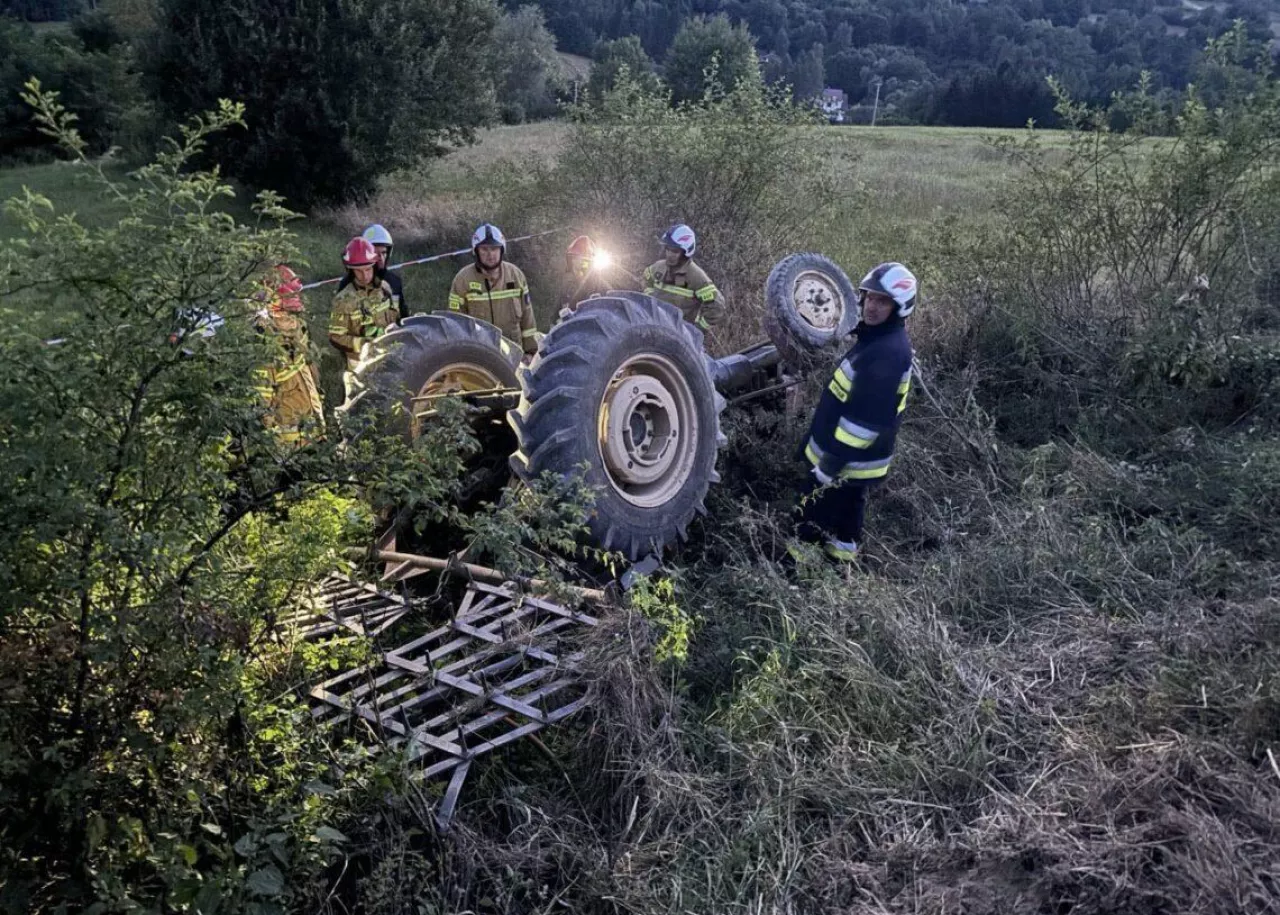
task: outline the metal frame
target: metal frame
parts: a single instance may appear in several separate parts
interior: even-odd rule
[[[597,626],[597,619],[547,600],[521,594],[508,584],[498,586],[472,581],[450,621],[382,655],[378,661],[337,675],[310,690],[313,720],[326,727],[354,717],[368,723],[378,736],[405,747],[408,760],[422,762],[421,779],[451,777],[436,816],[442,829],[447,829],[472,760],[575,714],[588,703],[575,673],[580,654],[561,654],[560,638],[582,628]]]
[[[379,635],[400,620],[411,608],[411,603],[400,595],[353,579],[343,573],[334,573],[321,581],[295,612],[281,621],[280,625],[298,641],[311,641],[338,634],[345,630],[354,636],[371,637]]]

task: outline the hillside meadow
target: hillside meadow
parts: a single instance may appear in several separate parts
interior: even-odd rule
[[[731,166],[760,165],[763,202],[727,230],[713,226],[699,259],[734,292],[741,314],[758,314],[761,291],[726,274],[728,263],[767,273],[726,248],[735,231],[761,262],[788,254],[761,227],[782,225],[796,245],[829,253],[855,277],[878,260],[903,259],[930,280],[910,328],[920,361],[891,476],[873,497],[868,532],[857,567],[837,570],[794,542],[791,517],[805,473],[794,457],[809,415],[757,404],[729,411],[708,515],[670,555],[660,584],[642,584],[581,647],[593,706],[572,722],[477,765],[448,836],[426,826],[435,792],[350,765],[340,798],[305,798],[343,839],[330,858],[280,858],[248,892],[272,901],[267,911],[402,913],[716,915],[1007,915],[1231,915],[1274,912],[1280,904],[1280,550],[1275,527],[1280,489],[1280,345],[1274,316],[1280,240],[1265,233],[1274,222],[1272,107],[1243,98],[1230,144],[1205,131],[1150,157],[1139,143],[1124,153],[1050,133],[1048,167],[1032,181],[993,145],[1020,132],[906,128],[795,128],[791,150],[820,171],[829,199],[782,199],[784,146],[750,145],[739,124],[707,129]],[[520,208],[494,195],[523,191],[503,175],[534,173],[560,196],[542,212],[528,198],[529,222],[503,217],[506,232],[564,230],[510,252],[529,268],[543,326],[554,311],[558,251],[577,228],[538,221],[572,209],[573,179],[546,166],[578,161],[602,198],[624,175],[572,153],[607,153],[553,123],[488,130],[476,144],[414,173],[391,176],[368,205],[316,213],[297,225],[306,279],[335,275],[342,242],[374,220],[397,236],[397,260],[463,247],[474,223]],[[101,225],[114,214],[74,185],[74,168],[52,165],[0,172],[0,193],[28,186]],[[461,260],[406,271],[406,293],[417,310],[443,306],[446,281]],[[680,149],[683,187],[714,205],[697,150]],[[655,145],[627,151],[644,175],[660,174],[672,158]],[[638,243],[614,252],[634,272],[658,253]],[[1184,292],[1189,270],[1216,269],[1212,291]],[[830,377],[826,367],[806,377],[800,403],[811,403]],[[328,296],[307,298],[320,349]],[[225,852],[228,887],[244,882],[239,848]],[[638,209],[648,203],[643,185],[618,194]],[[682,651],[664,658],[654,649],[674,633]],[[290,818],[298,793],[286,784],[281,803]],[[663,225],[644,225],[631,238],[656,237]]]
[[[1014,167],[995,146],[996,140],[1020,138],[1026,131],[933,127],[847,127],[797,128],[823,157],[849,200],[837,200],[833,211],[839,219],[815,234],[804,247],[826,253],[856,278],[876,263],[894,258],[921,267],[928,259],[928,232],[940,221],[951,216],[972,227],[993,217],[993,191],[1014,173]],[[554,161],[563,148],[569,126],[560,122],[537,122],[481,130],[477,142],[412,172],[400,172],[383,179],[380,191],[368,203],[318,211],[291,223],[302,256],[296,267],[307,282],[341,275],[341,250],[347,239],[375,221],[385,225],[397,241],[393,260],[400,262],[465,248],[474,225],[491,219],[492,180],[499,175]],[[0,169],[0,201],[21,193],[24,187],[49,198],[60,211],[74,212],[88,226],[107,225],[118,215],[73,164],[58,162]],[[554,235],[512,245],[510,259],[527,267],[540,326],[546,329],[559,307],[559,252],[581,228],[557,225]],[[445,308],[449,281],[467,257],[456,257],[403,270],[405,294],[415,312]],[[314,339],[322,344],[333,285],[307,292],[306,302]],[[658,255],[656,238],[666,226],[640,227],[655,239],[653,248],[612,251],[621,265],[635,277]],[[326,405],[330,409],[341,401],[340,365],[327,346],[321,346]],[[704,246],[697,259],[724,285],[717,263],[729,254]],[[501,226],[510,238],[547,228],[507,221]],[[243,220],[253,219],[243,190],[230,210]],[[764,295],[761,288],[750,303],[755,337],[765,337],[755,318]],[[123,177],[129,169],[107,158],[101,165],[112,177]],[[10,215],[0,212],[0,235],[16,229]],[[1043,132],[1049,146],[1062,141],[1056,132]],[[699,231],[698,213],[684,216]],[[772,255],[777,260],[792,252],[779,247]]]

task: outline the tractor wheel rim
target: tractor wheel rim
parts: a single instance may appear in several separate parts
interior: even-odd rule
[[[454,363],[443,367],[429,377],[418,392],[417,398],[479,390],[489,390],[502,386],[502,382],[490,371],[470,363]],[[410,436],[415,440],[422,432],[422,421],[436,415],[433,401],[414,401]]]
[[[838,326],[845,306],[841,292],[831,279],[816,271],[804,271],[794,280],[793,299],[796,310],[802,320],[816,330],[823,332],[834,332]]]
[[[602,398],[598,415],[598,439],[605,472],[611,487],[627,501],[639,507],[651,508],[665,504],[681,490],[691,475],[696,455],[698,436],[696,401],[686,378],[671,360],[655,354],[633,356],[625,362],[611,380]]]

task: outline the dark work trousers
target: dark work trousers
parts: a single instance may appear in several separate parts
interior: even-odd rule
[[[849,481],[824,487],[810,474],[801,507],[801,518],[797,533],[803,540],[816,543],[824,542],[833,538],[839,541],[861,543],[862,539],[868,491],[867,483]]]

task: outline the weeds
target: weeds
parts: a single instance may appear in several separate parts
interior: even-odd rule
[[[575,728],[556,735],[574,792],[518,756],[520,826],[504,829],[512,788],[472,800],[472,832],[454,846],[469,863],[450,905],[484,912],[739,913],[1271,912],[1280,904],[1280,676],[1274,493],[1280,490],[1271,402],[1274,329],[1262,317],[1267,286],[1247,273],[1210,284],[1210,295],[1177,299],[1201,263],[1236,264],[1246,237],[1218,221],[1214,207],[1265,192],[1270,178],[1233,158],[1247,141],[1269,150],[1275,135],[1267,107],[1247,101],[1229,113],[1187,114],[1191,137],[1154,149],[1145,138],[1084,132],[1025,166],[1022,194],[1049,187],[1051,194],[939,253],[931,296],[914,328],[925,383],[911,403],[893,476],[871,501],[869,550],[853,573],[805,562],[784,574],[802,419],[747,413],[730,422],[725,485],[712,495],[711,517],[681,554],[680,607],[701,619],[677,668],[651,662],[662,629],[635,612],[617,615],[595,635],[587,663],[597,701]],[[1254,265],[1276,255],[1249,229]],[[1074,188],[1084,163],[1098,186]]]
[[[597,105],[585,104],[571,112],[574,122],[554,163],[528,160],[523,171],[502,171],[492,176],[500,218],[538,228],[568,225],[593,234],[613,250],[626,253],[626,261],[611,279],[620,288],[635,288],[644,267],[659,256],[658,236],[670,224],[687,221],[698,233],[700,254],[730,302],[735,319],[713,334],[716,347],[729,351],[749,341],[742,333],[755,334],[762,305],[761,290],[777,250],[794,247],[817,232],[837,205],[833,170],[807,140],[813,113],[793,105],[786,94],[766,87],[754,73],[730,91],[671,108],[668,99],[624,78]],[[535,262],[535,267],[558,274],[560,257]],[[854,196],[845,188],[845,204]],[[566,298],[571,290],[557,289]]]

